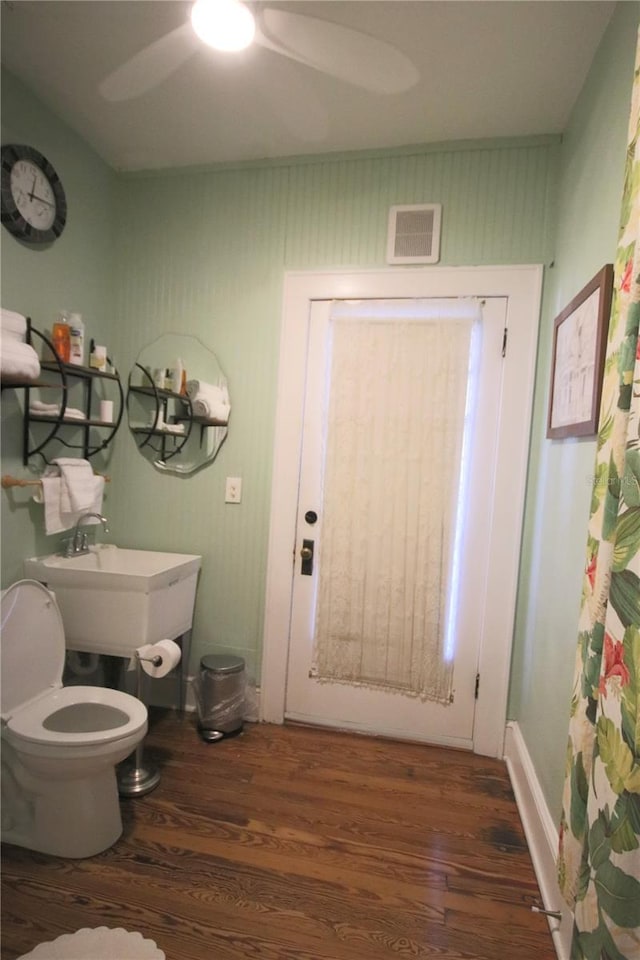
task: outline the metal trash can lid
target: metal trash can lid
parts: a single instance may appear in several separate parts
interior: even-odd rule
[[[244,667],[245,663],[243,658],[232,655],[207,655],[201,658],[200,665],[202,669],[214,672],[220,674],[229,674],[241,671]]]

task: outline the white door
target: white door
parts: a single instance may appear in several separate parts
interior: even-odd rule
[[[451,661],[451,684],[445,702],[435,702],[414,692],[385,688],[385,684],[339,681],[318,674],[314,651],[320,565],[332,562],[323,552],[323,483],[326,415],[328,404],[327,372],[331,363],[332,302],[312,302],[309,319],[303,437],[297,516],[285,715],[294,720],[404,738],[472,747],[478,652],[484,630],[491,526],[496,474],[496,451],[503,373],[503,346],[507,307],[507,298],[493,297],[481,302],[471,342],[471,373],[467,394],[469,400],[461,449],[461,466],[456,483],[450,586],[446,600],[448,630],[447,659]],[[357,546],[365,563],[367,552],[366,539]],[[456,316],[456,300],[447,305],[452,321]]]

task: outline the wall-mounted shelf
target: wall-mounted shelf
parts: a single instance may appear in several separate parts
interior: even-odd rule
[[[41,454],[48,445],[55,441],[69,448],[79,450],[84,458],[88,459],[107,447],[115,435],[120,425],[124,410],[124,393],[118,372],[104,372],[92,368],[65,363],[58,358],[52,343],[47,336],[32,325],[29,319],[27,325],[27,342],[32,345],[34,336],[45,344],[54,359],[40,362],[42,376],[36,381],[22,381],[17,378],[2,378],[2,388],[25,389],[25,406],[23,422],[23,462],[25,466],[34,455]],[[96,399],[95,386],[99,381],[114,384],[117,414],[113,422],[105,422],[92,415]],[[38,413],[30,410],[31,389],[58,391],[59,397],[58,410],[54,413]],[[75,384],[79,385],[82,392],[81,409],[84,417],[69,417],[65,415],[69,402],[69,393]],[[37,424],[47,425],[51,428],[32,442],[32,427]],[[42,374],[49,375],[44,380]]]

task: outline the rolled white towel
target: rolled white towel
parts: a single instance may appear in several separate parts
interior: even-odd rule
[[[3,336],[6,335],[8,339],[13,339],[24,342],[26,334],[26,318],[22,315],[14,311],[8,310],[4,308],[0,308],[0,326]]]
[[[204,384],[206,386],[210,386],[203,381],[196,379],[192,379],[186,381],[186,391],[189,398],[193,400],[197,395],[200,391],[201,384]]]
[[[230,405],[221,401],[212,403],[205,399],[203,400],[197,399],[193,401],[193,412],[195,416],[211,420],[219,421],[227,424],[230,412]]]
[[[228,400],[227,388],[224,386],[213,384],[198,380],[187,381],[186,391],[187,389],[187,395],[191,400],[208,398],[211,401],[224,401]]]
[[[23,378],[27,380],[36,380],[40,374],[40,363],[37,355],[33,347],[16,339],[8,338],[4,336],[0,340],[0,371],[3,376],[9,378]]]
[[[198,417],[210,417],[210,403],[206,400],[193,398],[192,404],[193,414]]]

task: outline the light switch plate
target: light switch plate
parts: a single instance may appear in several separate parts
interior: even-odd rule
[[[241,503],[242,487],[242,482],[241,478],[235,477],[226,477],[225,496],[225,503]]]

